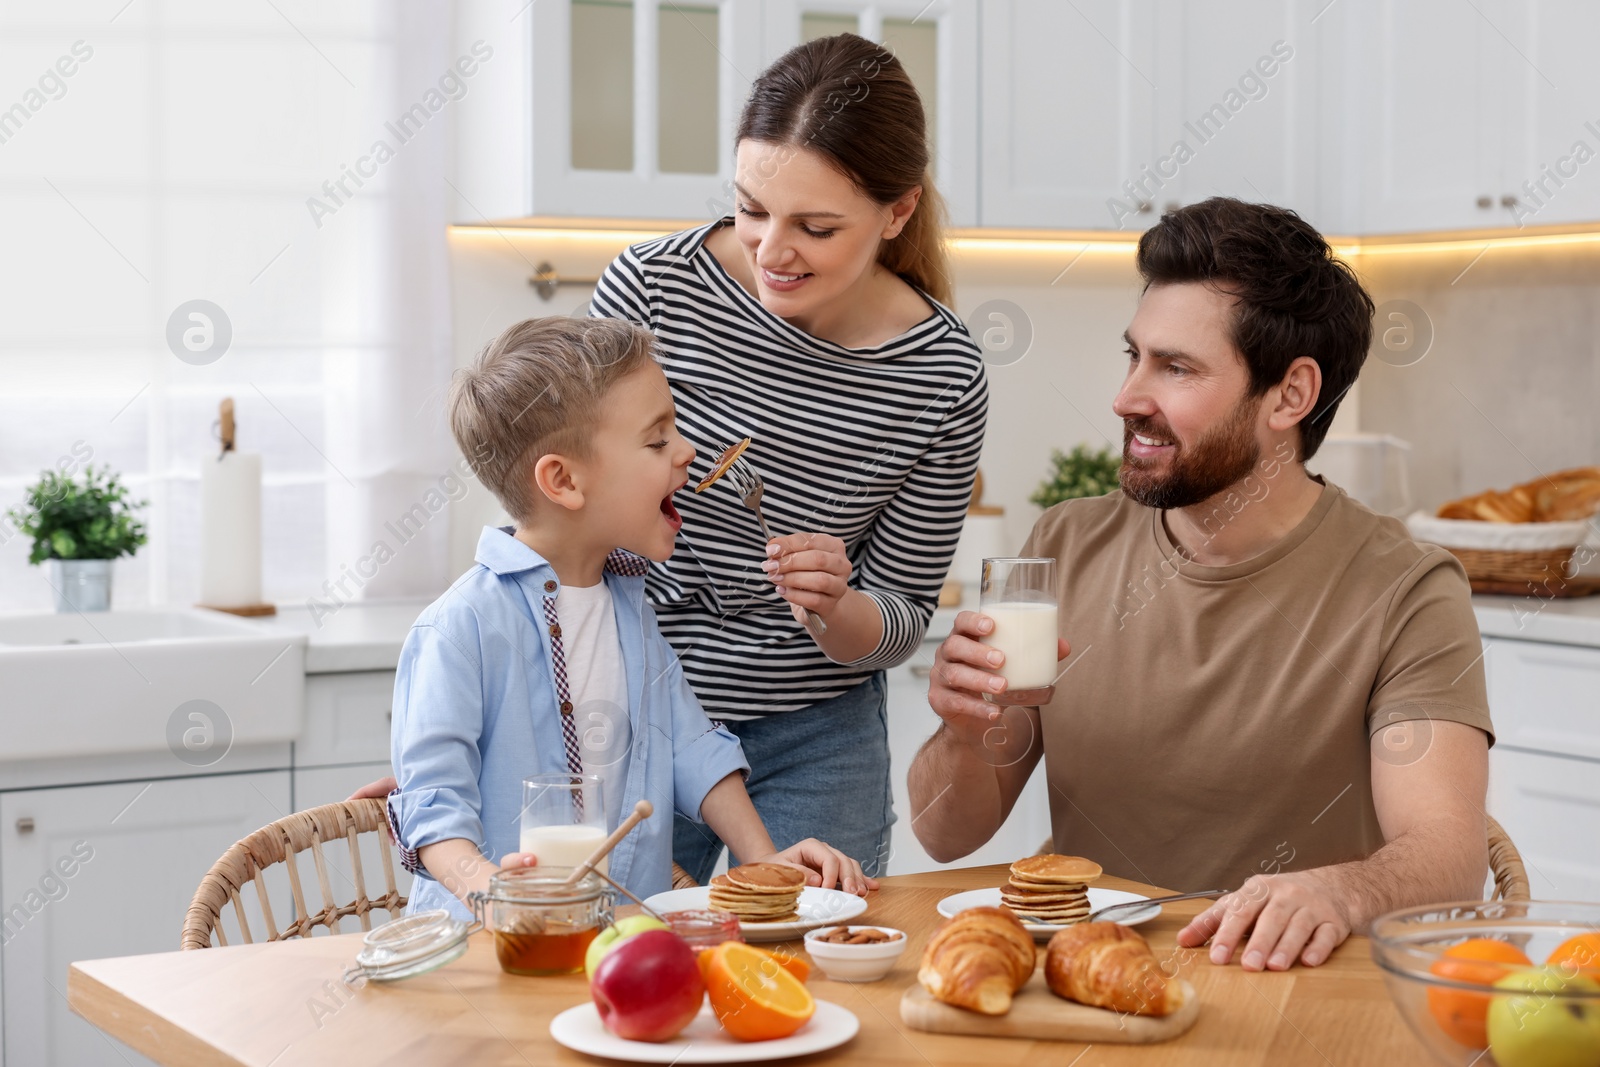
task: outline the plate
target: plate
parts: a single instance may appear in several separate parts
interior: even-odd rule
[[[741,932],[748,943],[788,940],[802,936],[807,930],[826,925],[847,922],[865,912],[868,906],[865,899],[843,891],[808,887],[803,888],[796,909],[801,917],[797,921],[778,923],[751,923],[741,921]],[[709,886],[699,886],[655,894],[643,902],[657,913],[682,910],[701,910],[709,908]]]
[[[813,1018],[796,1033],[786,1038],[747,1043],[734,1039],[721,1028],[708,1004],[674,1040],[658,1043],[622,1039],[606,1030],[592,1001],[559,1013],[550,1023],[551,1038],[569,1049],[595,1056],[642,1063],[685,1064],[738,1063],[805,1055],[834,1048],[852,1039],[859,1030],[859,1020],[850,1010],[819,998]]]
[[[944,898],[937,903],[937,910],[942,917],[949,918],[968,908],[1001,905],[1001,890],[997,887],[967,891]],[[1091,913],[1107,906],[1151,899],[1146,896],[1129,892],[1090,886],[1087,890],[1088,901]],[[1153,905],[1149,908],[1137,910],[1116,921],[1123,925],[1132,926],[1147,922],[1161,913],[1161,905]],[[1023,919],[1023,925],[1038,939],[1043,939],[1066,927],[1062,925],[1036,922]]]

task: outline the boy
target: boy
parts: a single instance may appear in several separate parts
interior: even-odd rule
[[[523,777],[533,774],[596,774],[609,828],[641,798],[657,810],[610,853],[609,875],[641,898],[670,888],[672,811],[708,825],[743,862],[779,862],[809,867],[808,880],[862,894],[873,885],[855,861],[811,838],[778,853],[743,787],[746,764],[737,738],[708,722],[643,596],[646,559],[667,560],[681,522],[670,498],[685,485],[694,449],[676,433],[674,404],[647,330],[619,320],[551,317],[522,322],[502,332],[453,383],[449,404],[455,440],[517,526],[483,530],[473,568],[421,614],[405,642],[398,667],[391,739],[399,788],[389,798],[390,817],[408,868],[418,873],[408,911],[444,907],[464,918],[467,893],[486,889],[497,865],[537,863],[537,857],[517,852]]]

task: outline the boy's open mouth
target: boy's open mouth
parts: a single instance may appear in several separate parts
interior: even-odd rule
[[[681,529],[682,519],[672,502],[672,494],[670,494],[661,501],[660,510],[674,531]]]

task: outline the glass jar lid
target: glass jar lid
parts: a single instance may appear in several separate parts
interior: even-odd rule
[[[483,896],[486,901],[530,905],[563,905],[594,900],[606,892],[606,886],[592,870],[570,885],[565,884],[574,868],[550,866],[503,868],[491,877],[489,889]]]
[[[448,911],[441,909],[409,915],[375,928],[363,937],[363,947],[345,977],[347,983],[358,977],[379,981],[402,979],[430,971],[455,960],[466,952],[469,935],[482,927],[456,919]]]

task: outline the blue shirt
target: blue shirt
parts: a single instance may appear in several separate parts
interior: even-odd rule
[[[390,796],[390,817],[405,853],[452,837],[470,840],[493,862],[519,849],[522,779],[527,775],[568,773],[552,647],[542,600],[556,598],[561,584],[548,562],[505,529],[484,528],[473,567],[419,616],[403,645],[397,671],[391,741],[398,791]],[[630,813],[638,799],[650,799],[656,812],[627,836],[610,855],[609,876],[642,898],[670,889],[673,810],[697,822],[704,795],[728,773],[749,771],[738,738],[708,720],[644,598],[643,560],[620,552],[606,568],[626,676],[632,745],[615,775],[624,785],[621,812]],[[407,911],[444,908],[465,919],[468,910],[452,893],[419,867]]]

